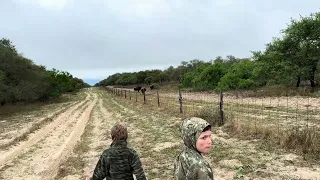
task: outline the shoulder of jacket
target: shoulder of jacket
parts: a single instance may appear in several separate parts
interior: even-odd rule
[[[107,156],[109,154],[110,150],[110,148],[107,149],[106,149],[102,152],[102,156]]]
[[[131,154],[138,155],[138,153],[134,148],[128,147],[127,148],[127,149]]]

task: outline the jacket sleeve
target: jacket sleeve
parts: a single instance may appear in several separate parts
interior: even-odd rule
[[[193,164],[195,165],[192,165],[187,173],[187,179],[191,179],[204,180],[213,180],[213,176],[212,178],[208,173],[208,171],[204,168],[206,167],[200,166],[197,164]]]
[[[91,179],[92,180],[103,180],[106,176],[107,178],[107,173],[109,172],[108,169],[109,169],[108,160],[106,156],[106,155],[105,151],[100,157],[98,161],[94,170],[93,175]]]
[[[213,177],[210,177],[207,171],[204,171],[200,168],[196,170],[196,177],[200,180],[213,180]]]
[[[141,163],[139,155],[138,156],[137,152],[133,151],[133,156],[131,164],[132,170],[133,168],[133,174],[135,175],[137,180],[146,180],[146,178],[142,165],[142,163]]]

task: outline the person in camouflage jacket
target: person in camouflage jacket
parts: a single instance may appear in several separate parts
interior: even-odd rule
[[[211,126],[208,122],[203,119],[195,117],[191,117],[184,120],[181,126],[181,131],[182,137],[184,144],[184,148],[179,154],[176,158],[174,164],[174,180],[214,180],[213,172],[208,162],[203,158],[202,154],[207,154],[211,146],[212,141],[211,140]]]
[[[110,148],[106,149],[102,154],[99,159],[94,170],[93,175],[90,179],[93,180],[102,180],[105,178],[108,180],[134,180],[133,175],[134,174],[137,180],[146,180],[146,179],[140,158],[137,152],[133,149],[127,146],[127,136],[128,138],[127,128],[123,124],[117,123],[111,130],[111,136],[113,141],[111,144]]]

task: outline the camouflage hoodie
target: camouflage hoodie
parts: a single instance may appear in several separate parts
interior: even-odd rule
[[[93,176],[90,180],[102,180],[105,178],[108,180],[134,180],[133,175],[134,174],[137,180],[147,180],[138,154],[134,149],[128,147],[126,141],[122,140],[112,141],[111,147],[105,150],[102,154],[94,170]]]
[[[174,176],[175,180],[213,180],[213,174],[212,170],[210,166],[206,161],[201,154],[196,148],[196,142],[205,127],[210,124],[204,120],[200,118],[195,117],[191,117],[184,120],[181,126],[182,137],[185,147],[176,158],[174,164]]]

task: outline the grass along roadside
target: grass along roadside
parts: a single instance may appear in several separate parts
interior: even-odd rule
[[[222,129],[216,128],[216,132],[220,130],[217,137],[214,141],[213,149],[208,158],[214,167],[217,177],[223,179],[234,179],[246,177],[264,179],[298,179],[305,176],[306,173],[311,173],[311,177],[317,177],[316,171],[320,169],[317,165],[313,165],[304,160],[303,157],[274,149],[269,152],[268,149],[260,148],[265,139],[241,140],[232,138]],[[154,178],[159,177],[160,174],[165,177],[160,179],[170,178],[169,173],[172,168],[170,164],[174,155],[163,155],[163,150],[157,153],[150,150],[152,146],[148,145],[153,143],[153,147],[160,146],[161,140],[168,141],[168,139],[163,139],[168,135],[160,132],[161,127],[168,128],[164,124],[172,124],[174,135],[170,134],[173,139],[171,142],[177,142],[179,138],[178,133],[178,126],[173,125],[174,121],[167,121],[171,115],[158,111],[153,111],[152,107],[142,105],[132,106],[132,102],[128,101],[112,96],[113,101],[107,100],[110,109],[122,114],[123,117],[127,117],[125,120],[139,129],[135,134],[134,146],[138,148],[144,158],[148,173],[151,172],[150,176]],[[154,165],[155,162],[161,162],[161,164],[166,164],[167,168]],[[134,113],[121,109],[122,108],[132,109]],[[178,120],[181,117],[171,117],[171,120],[174,119]],[[162,159],[158,161],[157,156],[160,156]],[[156,121],[151,120],[153,116]],[[171,148],[178,149],[176,146]],[[157,172],[161,172],[157,176]],[[154,169],[153,167],[159,167]]]
[[[127,124],[129,133],[129,137],[128,141],[130,146],[137,150],[141,157],[144,167],[148,179],[155,179],[161,177],[161,179],[165,179],[172,178],[172,174],[173,162],[172,160],[179,150],[178,146],[180,145],[179,140],[174,138],[178,135],[176,131],[173,130],[172,123],[167,123],[173,118],[164,119],[155,114],[146,115],[146,114],[141,112],[136,109],[130,112],[129,108],[112,99],[112,96],[105,95],[104,101],[105,105],[104,105],[110,112],[115,112],[114,117],[125,122]]]
[[[240,103],[225,108],[225,113],[231,116],[227,119],[233,119],[231,123],[232,128],[231,132],[236,132],[240,135],[239,138],[244,135],[248,138],[254,139],[259,138],[263,141],[268,141],[270,145],[275,144],[279,144],[278,148],[283,148],[291,152],[298,152],[306,157],[309,156],[309,159],[315,158],[319,159],[320,146],[319,137],[320,136],[319,131],[320,122],[315,118],[318,116],[313,109],[306,111],[306,109],[289,109],[281,108],[274,110],[269,109],[259,105],[242,104]],[[173,108],[171,106],[167,106],[163,109],[155,107],[155,105],[147,101],[147,104],[137,103],[134,101],[127,100],[122,97],[116,96],[112,97],[117,101],[127,104],[137,109],[153,111],[166,112],[171,112]],[[212,105],[209,104],[201,106],[205,109],[214,109]],[[244,111],[247,105],[248,105],[251,111]],[[171,104],[174,102],[169,98],[167,103]],[[182,116],[193,115],[185,112]],[[259,111],[259,107],[263,109],[263,111]],[[177,113],[169,113],[173,115],[177,115]],[[267,105],[270,103],[266,103],[263,105]],[[193,113],[194,115],[198,113]],[[162,102],[164,102],[164,98]]]
[[[86,90],[79,90],[81,91],[71,93],[63,94],[61,97],[54,100],[49,101],[45,102],[36,102],[32,103],[24,102],[13,104],[9,104],[4,106],[0,106],[0,117],[3,119],[16,115],[22,116],[26,116],[31,113],[31,114],[35,114],[35,112],[39,112],[44,111],[47,109],[52,109],[53,107],[62,105],[68,103],[76,102],[77,101],[81,101],[86,97],[85,92],[86,94]]]

